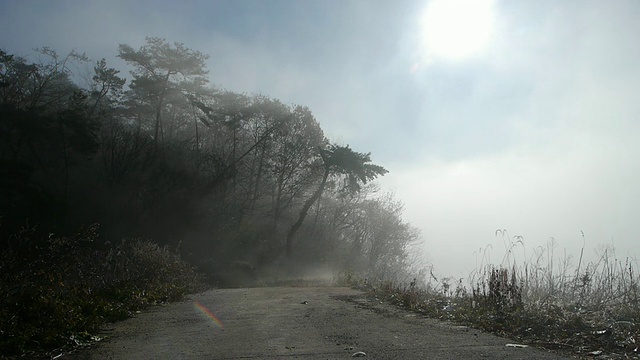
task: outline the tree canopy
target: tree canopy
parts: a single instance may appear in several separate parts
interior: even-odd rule
[[[388,170],[372,162],[372,155],[330,142],[311,110],[302,105],[289,105],[265,95],[240,94],[210,85],[206,63],[209,56],[161,38],[150,37],[139,49],[120,43],[117,55],[131,67],[130,83],[103,59],[93,62],[93,76],[84,84],[70,70],[70,63],[88,64],[87,56],[73,52],[64,57],[45,47],[38,63],[0,51],[0,175],[0,229],[5,247],[21,246],[10,237],[29,223],[43,233],[73,233],[79,226],[99,223],[103,239],[116,244],[121,238],[139,237],[151,239],[159,245],[178,248],[184,257],[203,270],[219,277],[233,262],[241,261],[259,269],[278,268],[282,263],[353,269],[363,273],[385,272],[402,273],[407,260],[409,246],[416,238],[414,228],[402,221],[400,208],[393,199],[379,193],[371,183]]]

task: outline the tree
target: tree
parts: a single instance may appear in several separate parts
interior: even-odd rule
[[[388,278],[399,274],[407,268],[407,247],[419,237],[419,231],[402,220],[403,204],[393,198],[393,193],[388,193],[380,197],[362,202],[363,216],[363,222],[367,223],[367,234],[363,237],[366,242],[365,249],[361,249],[358,253],[367,258],[367,272],[380,278]]]
[[[66,214],[72,193],[76,188],[80,169],[88,165],[98,146],[97,137],[98,124],[87,116],[87,94],[72,81],[72,64],[86,61],[86,55],[72,52],[62,58],[48,47],[37,51],[44,57],[42,62],[30,64],[24,59],[0,51],[0,172],[2,179],[0,183],[0,214],[6,225],[10,217],[19,222],[21,217],[45,224],[49,221],[61,228],[66,219]]]
[[[38,93],[39,85],[39,68],[37,64],[31,64],[27,63],[26,59],[9,54],[0,49],[0,104],[10,104],[17,108],[27,108],[27,104],[31,102],[34,95]]]
[[[169,44],[165,39],[154,37],[146,37],[147,44],[136,50],[126,44],[119,44],[119,57],[136,68],[131,72],[133,79],[130,86],[135,95],[142,97],[141,101],[149,103],[155,112],[154,137],[154,145],[156,149],[161,135],[161,116],[168,95],[185,96],[189,92],[193,92],[195,88],[202,88],[209,80],[205,77],[208,73],[205,62],[209,57],[198,51],[190,50],[180,43]]]
[[[126,79],[118,77],[119,71],[112,68],[107,68],[106,61],[104,58],[98,61],[94,69],[95,76],[93,76],[91,86],[91,96],[94,102],[89,111],[87,116],[92,117],[101,104],[105,102],[103,106],[105,113],[110,107],[112,102],[118,100],[122,94],[122,90],[126,80]]]
[[[286,244],[286,252],[287,256],[291,255],[294,236],[304,221],[310,208],[321,196],[326,186],[327,180],[330,175],[335,175],[343,178],[342,192],[348,193],[354,193],[360,191],[360,184],[365,183],[389,172],[379,165],[371,164],[370,153],[360,153],[354,151],[347,146],[330,145],[327,149],[318,148],[324,171],[322,179],[317,189],[309,199],[305,203],[299,214],[298,219],[291,228],[287,235]]]
[[[299,198],[313,182],[313,178],[317,176],[317,171],[312,171],[318,147],[323,147],[327,144],[322,129],[309,109],[298,105],[293,111],[289,121],[277,131],[274,137],[270,170],[274,177],[272,210],[273,216],[273,223],[277,225],[284,210],[294,205],[294,199]]]

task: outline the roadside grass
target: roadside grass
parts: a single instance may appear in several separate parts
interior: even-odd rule
[[[183,295],[202,289],[202,283],[198,274],[175,253],[150,241],[137,239],[125,240],[116,246],[98,244],[98,226],[94,225],[68,237],[51,235],[47,238],[39,238],[33,228],[26,228],[9,239],[9,247],[0,254],[0,351],[1,357],[18,358],[52,357],[64,351],[100,340],[96,335],[104,323],[127,318],[137,311],[151,305],[182,299]]]
[[[431,317],[454,322],[498,334],[523,344],[560,351],[575,356],[589,358],[600,356],[607,358],[640,358],[640,285],[637,272],[638,264],[634,259],[617,259],[612,248],[605,248],[598,260],[584,264],[581,255],[577,265],[572,267],[568,258],[555,259],[550,245],[547,249],[538,249],[532,258],[519,265],[507,255],[500,266],[485,264],[471,274],[466,285],[462,279],[453,284],[451,278],[436,279],[421,286],[416,279],[406,282],[378,281],[374,283],[346,272],[338,279],[338,283],[351,285],[367,291],[371,291],[384,300]],[[517,238],[509,245],[511,250],[522,240]]]

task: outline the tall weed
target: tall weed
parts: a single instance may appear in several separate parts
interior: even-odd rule
[[[571,257],[564,254],[559,259],[555,251],[556,245],[553,239],[545,246],[535,249],[530,257],[524,261],[516,261],[515,251],[524,251],[524,239],[518,236],[510,238],[505,230],[498,230],[495,235],[504,239],[505,253],[500,264],[494,265],[488,261],[489,248],[480,251],[481,260],[478,267],[470,275],[466,285],[461,278],[454,287],[451,278],[437,279],[431,271],[429,278],[417,285],[415,280],[410,283],[397,283],[381,281],[369,285],[370,289],[395,304],[409,308],[431,317],[458,322],[510,337],[521,342],[548,348],[565,350],[579,356],[599,353],[617,354],[622,357],[640,353],[640,302],[636,260],[630,258],[618,259],[612,247],[602,247],[597,260],[588,262],[584,260],[584,249],[580,254],[577,265],[573,266]]]

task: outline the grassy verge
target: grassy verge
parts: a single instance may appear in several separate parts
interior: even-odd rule
[[[105,322],[126,318],[136,311],[150,305],[181,299],[187,293],[197,290],[201,285],[199,277],[193,269],[172,252],[147,240],[127,240],[116,246],[101,246],[97,244],[97,226],[91,226],[70,237],[59,237],[52,234],[47,238],[38,238],[32,229],[25,229],[8,240],[9,247],[0,256],[0,353],[5,357],[45,357],[57,354],[64,350],[98,340],[95,334]]]
[[[421,286],[417,280],[406,283],[395,283],[388,281],[366,282],[350,273],[343,274],[338,282],[343,284],[348,283],[372,292],[387,301],[431,317],[467,325],[510,338],[520,343],[560,351],[573,356],[588,358],[600,355],[610,358],[640,358],[640,292],[635,263],[629,259],[619,261],[611,251],[605,251],[599,261],[572,268],[564,261],[556,263],[548,257],[540,256],[521,266],[485,266],[472,274],[469,280],[470,286],[461,281],[452,286],[449,279],[442,279],[434,286]]]

